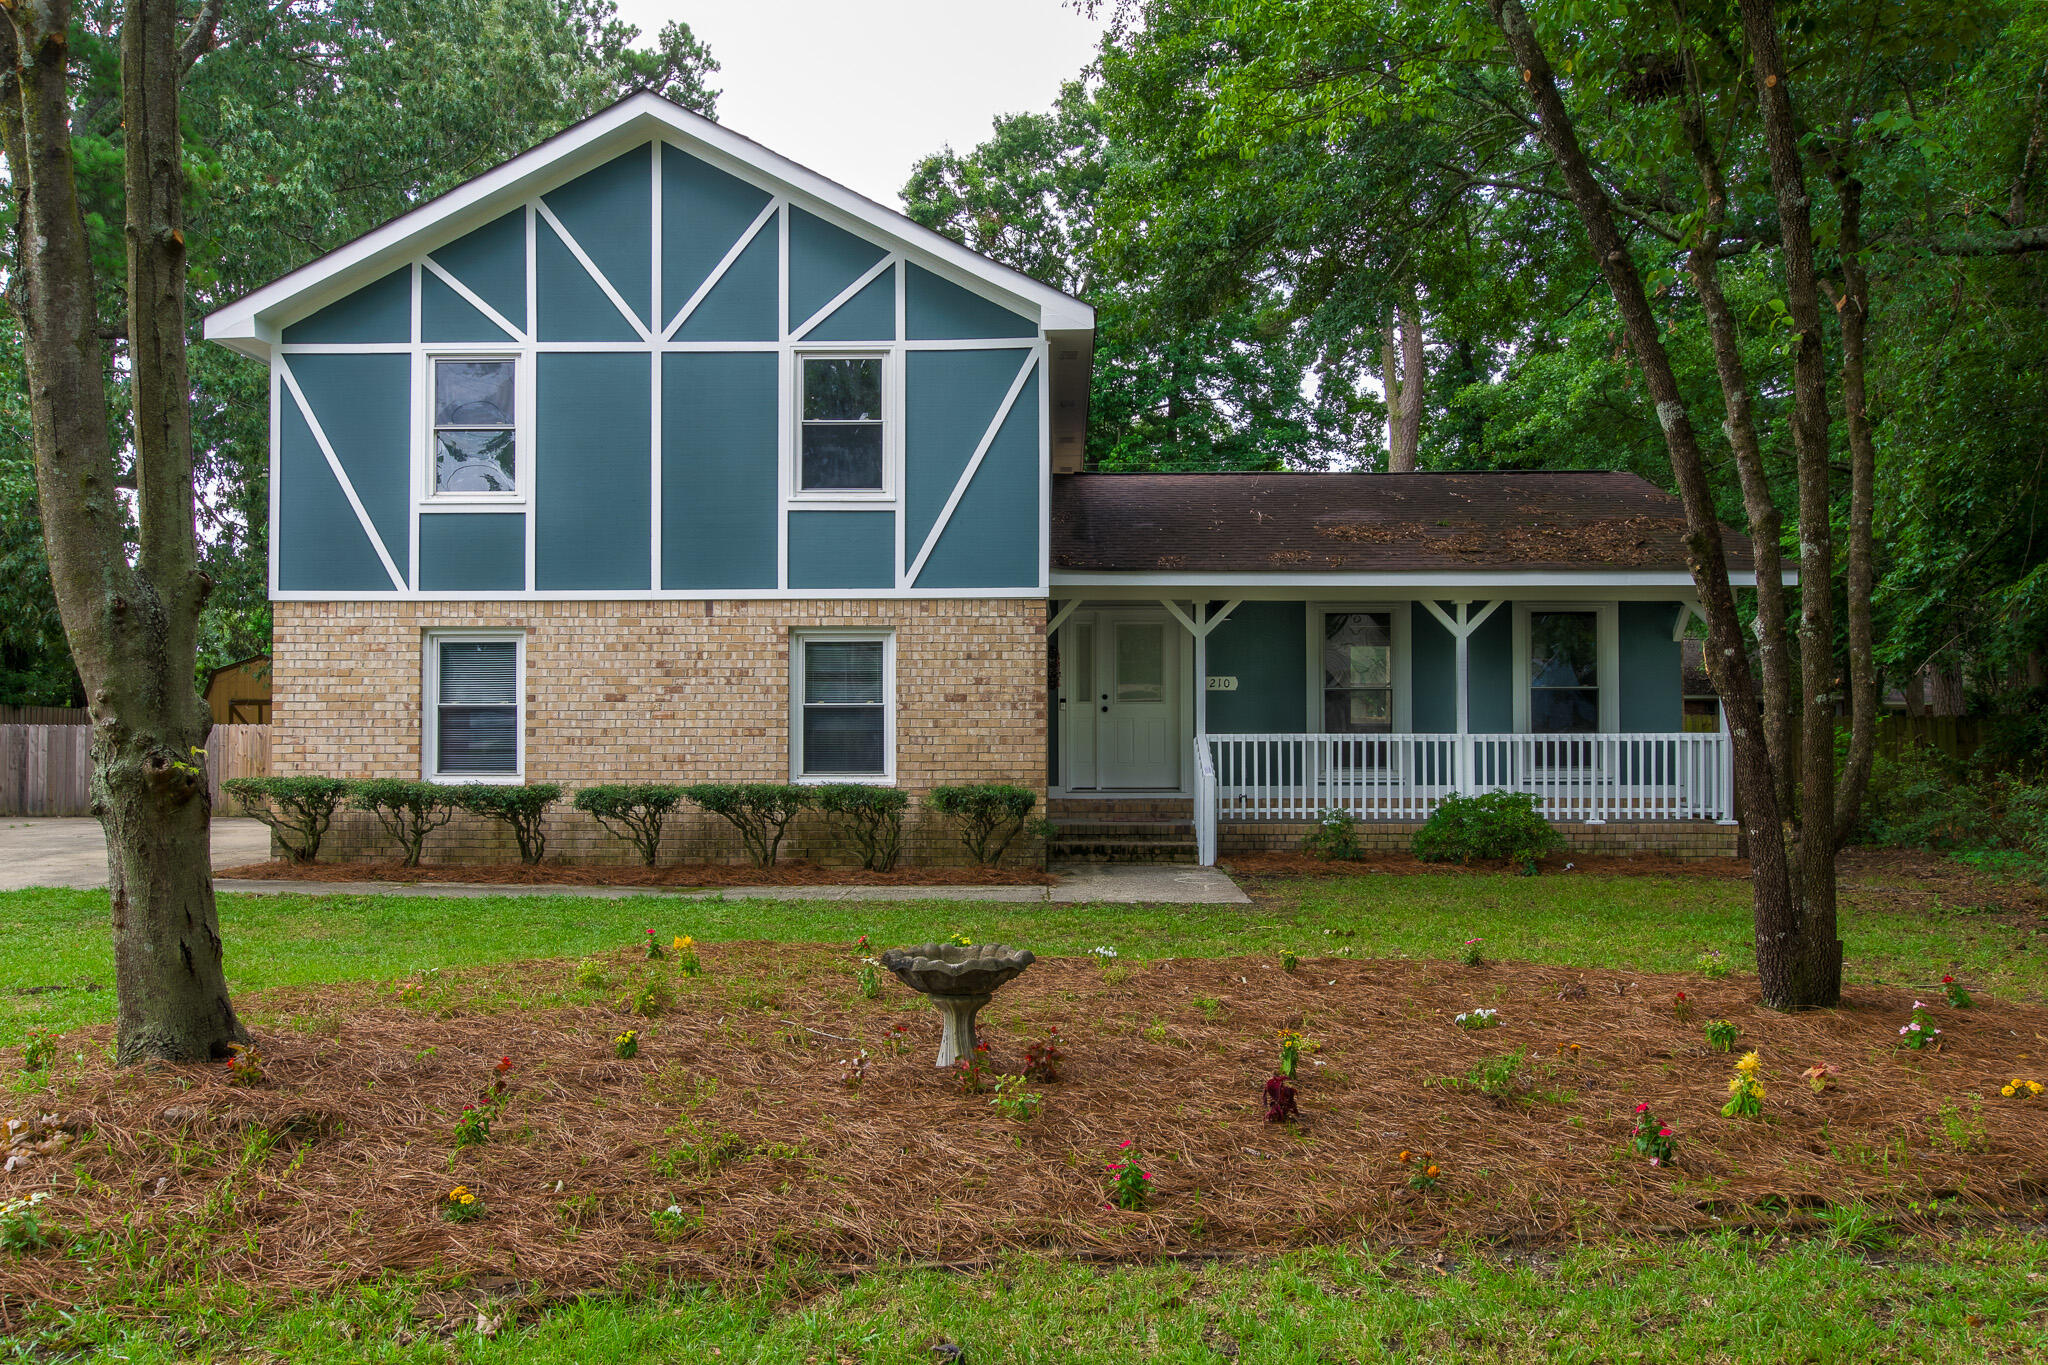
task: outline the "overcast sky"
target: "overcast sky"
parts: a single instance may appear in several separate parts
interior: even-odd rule
[[[1061,86],[1089,61],[1102,23],[1085,19],[1058,0],[727,0],[706,5],[677,5],[670,0],[619,0],[620,15],[650,38],[669,18],[687,21],[720,63],[718,113],[721,124],[893,208],[914,161],[947,143],[963,150],[985,140],[995,115],[1048,109]]]

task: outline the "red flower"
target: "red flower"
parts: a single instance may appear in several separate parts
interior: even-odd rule
[[[1635,1107],[1634,1112],[1639,1113],[1644,1113],[1648,1111],[1649,1107],[1647,1103],[1640,1103]]]
[[[1677,1000],[1682,1001],[1686,1000],[1686,993],[1682,991],[1678,991],[1676,996]]]
[[[500,1058],[494,1069],[501,1074],[507,1072],[512,1069],[513,1065],[512,1061],[508,1056]]]
[[[1667,1138],[1673,1136],[1673,1130],[1667,1126],[1659,1129],[1658,1136]]]
[[[1942,979],[1942,984],[1947,985],[1953,983],[1955,979],[1952,975],[1945,975]]]
[[[1133,1145],[1133,1141],[1128,1139],[1119,1143],[1119,1149],[1128,1149]]]

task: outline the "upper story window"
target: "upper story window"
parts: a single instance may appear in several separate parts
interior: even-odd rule
[[[431,361],[433,432],[433,494],[437,496],[474,496],[499,497],[518,494],[519,463],[517,433],[517,362],[510,358],[442,358]]]
[[[884,395],[884,359],[881,355],[800,357],[800,442],[797,489],[805,493],[878,493],[886,491]]]

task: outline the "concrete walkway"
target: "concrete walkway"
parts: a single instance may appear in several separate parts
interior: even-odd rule
[[[104,833],[98,821],[89,817],[0,818],[0,891],[40,886],[102,888],[108,881]],[[256,820],[223,818],[213,821],[211,836],[211,865],[216,868],[266,860],[269,855],[269,830]]]
[[[1112,864],[1072,864],[1052,868],[1062,882],[1053,886],[732,886],[713,889],[563,885],[517,885],[435,882],[418,883],[257,880],[216,880],[217,892],[255,894],[365,895],[386,894],[458,898],[537,895],[612,899],[637,896],[664,896],[685,899],[757,899],[787,901],[900,901],[955,900],[1019,903],[1095,904],[1249,904],[1249,898],[1227,875],[1215,869],[1176,865]]]

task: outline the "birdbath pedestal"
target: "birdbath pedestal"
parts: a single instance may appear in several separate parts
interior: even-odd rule
[[[975,1021],[978,1011],[989,1002],[995,990],[1022,972],[1036,960],[1031,951],[995,945],[927,944],[905,949],[892,949],[883,953],[878,961],[905,985],[929,997],[942,1018],[944,1029],[936,1066],[944,1069],[973,1054],[977,1044]]]

